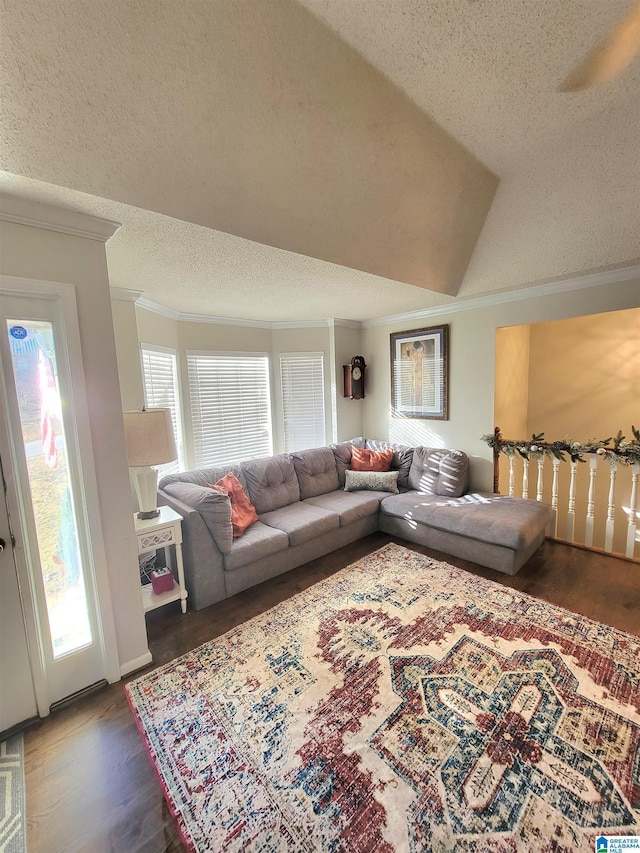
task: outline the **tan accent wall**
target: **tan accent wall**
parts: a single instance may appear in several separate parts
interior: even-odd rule
[[[523,437],[527,435],[528,426],[529,372],[530,359],[529,355],[530,325],[524,325],[496,329],[496,353],[495,358],[496,366],[494,412],[494,426],[499,426],[504,437]]]
[[[629,438],[632,424],[640,428],[640,308],[531,325],[527,427],[525,435],[543,432],[548,440],[575,440],[582,443],[593,438],[600,440],[616,435],[619,429]],[[614,551],[624,553],[628,517],[622,508],[630,497],[630,469],[620,465],[616,477],[616,501]],[[599,459],[595,484],[595,542],[603,543],[610,481],[610,465]],[[579,464],[576,477],[576,517],[575,530],[577,541],[584,541],[589,475],[589,464]],[[566,538],[569,483],[569,464],[560,466],[559,490],[558,535]],[[549,474],[544,489],[545,500],[551,499]]]

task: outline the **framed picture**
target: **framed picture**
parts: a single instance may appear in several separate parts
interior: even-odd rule
[[[392,413],[395,417],[448,420],[448,339],[449,325],[439,326],[390,334],[391,352]]]

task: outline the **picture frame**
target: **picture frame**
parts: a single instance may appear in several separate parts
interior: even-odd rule
[[[448,360],[449,324],[395,333],[390,334],[391,358],[391,408],[393,417],[448,420]]]

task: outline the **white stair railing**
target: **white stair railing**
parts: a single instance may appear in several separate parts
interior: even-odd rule
[[[519,490],[523,498],[528,499],[531,464],[537,467],[536,500],[551,503],[553,518],[548,529],[549,538],[582,545],[590,549],[621,556],[640,563],[640,516],[639,497],[640,461],[638,457],[638,434],[634,427],[635,441],[625,442],[619,437],[614,447],[593,441],[584,446],[559,441],[552,445],[540,441],[541,436],[533,436],[529,443],[503,441],[497,428],[494,435],[483,437],[494,449],[494,491],[499,492],[501,450],[508,457],[508,495],[514,497]],[[550,485],[545,485],[544,466],[549,461],[553,467]],[[600,464],[604,464],[609,478],[598,477]],[[566,518],[562,512],[563,503],[566,508]],[[521,490],[517,482],[521,478]]]

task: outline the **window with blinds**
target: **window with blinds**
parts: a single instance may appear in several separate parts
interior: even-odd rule
[[[271,410],[268,356],[259,354],[195,352],[187,352],[190,404],[195,468],[207,467],[228,463],[236,463],[250,458],[270,456],[273,452],[271,422]]]
[[[281,353],[280,358],[280,372],[283,404],[284,438],[285,452],[291,452],[321,446],[326,444],[324,390],[324,353]]]
[[[145,404],[147,408],[170,408],[179,459],[164,465],[157,466],[159,477],[185,469],[185,462],[182,435],[180,412],[180,401],[177,368],[177,361],[175,351],[168,349],[143,345],[141,349],[145,398]]]

